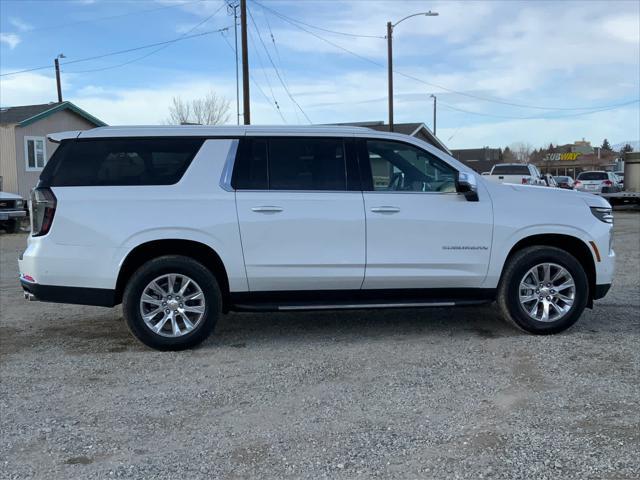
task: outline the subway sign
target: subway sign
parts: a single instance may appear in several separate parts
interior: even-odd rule
[[[569,153],[548,153],[545,157],[545,161],[573,161],[577,160],[581,153],[575,152]]]

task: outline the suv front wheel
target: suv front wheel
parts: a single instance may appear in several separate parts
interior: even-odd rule
[[[586,306],[589,293],[588,279],[583,267],[571,254],[559,248],[543,246],[533,246],[519,251],[510,258],[505,268],[498,290],[498,304],[504,317],[526,332],[534,334],[553,334],[566,330],[578,320]]]
[[[192,347],[202,342],[211,334],[221,313],[222,300],[218,284],[212,273],[200,263],[188,257],[173,255],[157,257],[145,263],[130,278],[123,295],[123,311],[128,327],[135,336],[146,345],[159,350],[180,350]]]

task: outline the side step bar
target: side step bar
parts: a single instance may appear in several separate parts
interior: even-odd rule
[[[481,299],[473,300],[447,301],[419,302],[408,302],[364,303],[310,303],[280,304],[259,302],[253,303],[240,303],[232,305],[230,310],[240,312],[276,312],[299,311],[319,311],[342,310],[371,309],[389,309],[443,307],[449,307],[479,305],[489,303],[493,300]]]
[[[351,309],[374,309],[397,308],[412,308],[435,307],[441,307],[456,306],[455,302],[419,302],[414,303],[389,303],[367,304],[346,304],[324,305],[282,305],[277,307],[278,311],[312,310],[328,310]]]

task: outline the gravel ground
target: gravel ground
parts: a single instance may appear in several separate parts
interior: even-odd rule
[[[172,478],[344,478],[377,476],[386,478],[623,479],[640,478],[640,213],[617,213],[615,230],[619,272],[612,291],[570,331],[551,337],[534,337],[518,332],[500,320],[495,307],[304,314],[235,314],[224,317],[212,338],[198,349],[179,353],[159,353],[146,348],[129,336],[120,310],[24,302],[18,286],[16,256],[25,245],[25,235],[1,235],[0,422],[0,478]]]

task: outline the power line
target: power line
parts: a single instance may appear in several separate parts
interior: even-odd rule
[[[150,52],[134,59],[118,64],[94,69],[77,71],[70,71],[67,73],[89,73],[103,71],[120,67],[137,62],[150,56],[170,46],[172,44],[165,44]],[[206,23],[218,13],[227,4],[223,3],[214,13],[213,13],[181,35],[178,39],[183,39],[201,26]]]
[[[282,72],[283,79],[288,83],[288,81],[285,70],[283,67],[282,59],[273,34],[269,20],[267,15],[263,15],[263,17],[266,22],[270,37],[272,41],[273,47],[275,51],[278,62],[277,62]],[[301,123],[298,115],[298,112],[295,108],[294,111],[296,117],[297,123]]]
[[[250,73],[250,79],[258,90],[266,100],[268,104],[272,106],[280,116],[285,124],[287,123],[279,108],[275,105],[271,101],[257,82]],[[235,49],[224,35],[221,35],[231,50],[235,53]]]
[[[207,31],[196,34],[179,37],[171,40],[149,44],[141,46],[123,50],[108,53],[74,60],[65,62],[61,65],[67,65],[99,59],[115,55],[123,54],[163,45],[170,44],[185,40],[204,36],[228,30],[231,27],[225,27],[220,29]],[[53,68],[50,64],[47,66],[36,67],[23,70],[5,73],[0,75],[2,77],[46,69]]]
[[[441,101],[437,102],[447,108],[464,113],[482,116],[514,120],[529,120],[540,119],[551,120],[561,118],[574,117],[588,115],[616,109],[628,105],[640,102],[640,99],[636,99],[611,106],[605,107],[596,107],[589,111],[569,114],[564,114],[549,116],[511,116],[486,113],[462,109]]]
[[[358,34],[347,32],[338,31],[324,28],[309,24],[296,19],[294,19],[278,12],[278,14],[281,18],[286,19],[290,22],[293,22],[298,24],[303,25],[309,28],[321,31],[328,33],[350,37],[360,38],[364,38],[385,39],[385,36],[377,35]],[[260,3],[253,1],[258,5],[265,9],[271,9],[260,4]],[[274,10],[271,11],[275,12]]]
[[[591,110],[595,108],[616,108],[625,104],[607,105],[596,107],[551,107],[518,103],[496,98],[490,98],[466,92],[459,91],[431,82],[429,82],[417,77],[394,69],[393,72],[404,77],[426,85],[440,89],[446,92],[479,100],[494,103],[521,108],[545,110],[571,111],[580,110]],[[339,49],[373,65],[383,68],[387,68],[386,65],[364,56],[323,37],[301,26],[299,21],[291,19],[278,11],[264,5],[257,0],[253,0],[253,3],[299,29]]]
[[[271,83],[267,74],[267,70],[264,65],[262,58],[256,44],[255,40],[251,31],[248,31],[249,37],[253,50],[256,54],[256,58],[257,58],[261,68],[262,73],[265,79],[272,98],[273,102],[284,121],[284,117],[281,111],[280,106],[275,96]]]
[[[299,104],[295,99],[289,90],[286,84],[282,78],[277,67],[274,62],[263,40],[259,30],[250,9],[248,12],[255,30],[257,31],[258,37],[277,76],[285,91],[291,100],[298,108],[309,123],[309,125],[313,123],[305,112]]]

